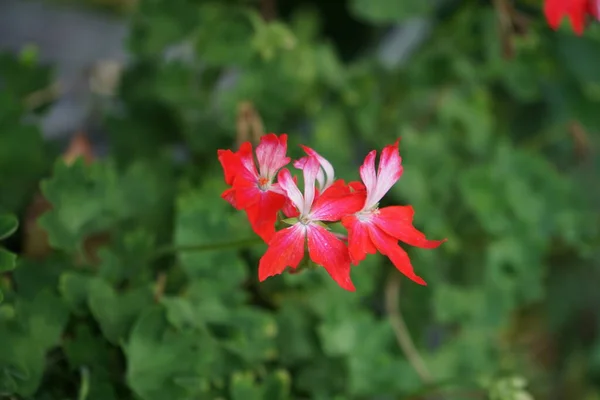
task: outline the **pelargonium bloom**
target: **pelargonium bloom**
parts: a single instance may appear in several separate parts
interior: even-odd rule
[[[303,162],[304,190],[304,196],[300,191],[288,169],[282,169],[278,175],[278,181],[281,188],[286,194],[298,211],[298,216],[290,227],[281,230],[275,233],[259,263],[259,280],[263,281],[267,278],[281,273],[288,267],[295,269],[304,258],[306,244],[308,248],[308,256],[315,264],[323,266],[336,283],[343,288],[350,291],[356,290],[350,278],[350,260],[347,246],[335,235],[327,229],[321,221],[327,222],[338,221],[345,215],[355,213],[363,206],[364,196],[351,194],[342,196],[337,190],[330,191],[326,190],[316,195],[315,181],[320,169],[319,161],[315,156],[310,156]]]
[[[398,140],[392,145],[386,146],[381,153],[377,174],[375,168],[376,150],[371,151],[366,157],[360,169],[360,176],[366,190],[366,196],[364,204],[360,210],[342,218],[342,224],[348,231],[348,241],[349,253],[352,263],[356,265],[365,258],[367,254],[374,254],[377,250],[382,254],[388,257],[397,269],[409,278],[419,284],[426,285],[425,281],[415,273],[407,253],[398,245],[398,241],[422,248],[436,248],[446,240],[427,240],[424,234],[416,229],[413,225],[414,209],[410,206],[394,206],[379,208],[378,203],[390,189],[401,177],[403,170],[398,149]],[[360,188],[361,184],[353,184],[355,188]]]
[[[588,15],[600,21],[600,0],[545,0],[544,7],[544,13],[549,25],[557,31],[564,17],[568,17],[575,33],[582,36],[585,27],[586,19]]]
[[[222,197],[236,208],[245,210],[253,230],[267,243],[273,237],[278,213],[282,208],[286,200],[285,194],[275,181],[278,171],[290,162],[290,158],[286,156],[287,148],[287,135],[268,134],[261,137],[260,142],[256,149],[257,170],[251,143],[246,142],[241,145],[239,151],[234,153],[230,150],[218,150],[218,157],[223,167],[226,183],[232,186],[223,192]]]

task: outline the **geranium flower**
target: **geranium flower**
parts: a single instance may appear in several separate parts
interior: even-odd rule
[[[598,20],[600,19],[600,0],[545,0],[544,7],[544,13],[549,25],[557,31],[564,17],[568,17],[571,23],[573,29],[576,34],[582,35],[585,27],[586,19],[588,15]]]
[[[398,240],[410,245],[422,248],[436,248],[446,240],[427,240],[424,234],[416,229],[413,225],[414,209],[410,206],[394,206],[379,208],[378,203],[390,189],[401,177],[403,170],[398,149],[398,140],[392,145],[386,146],[381,153],[377,174],[375,168],[376,150],[371,151],[366,157],[363,164],[360,168],[360,176],[366,190],[366,197],[363,207],[357,212],[342,218],[342,224],[348,231],[348,239],[349,253],[352,263],[356,265],[365,258],[367,254],[374,254],[377,250],[388,258],[400,272],[419,284],[426,285],[425,281],[415,273],[407,253],[398,244]],[[354,182],[353,187],[360,190],[361,185]]]
[[[282,169],[278,175],[278,181],[281,188],[286,194],[295,207],[299,216],[293,221],[291,226],[275,233],[259,263],[259,280],[263,281],[269,277],[280,274],[288,267],[295,269],[305,256],[305,248],[307,244],[309,258],[316,264],[324,267],[335,282],[344,289],[351,291],[356,290],[350,278],[350,260],[347,246],[338,237],[327,229],[321,221],[330,222],[339,220],[345,215],[354,213],[362,207],[365,198],[360,193],[354,194],[342,193],[336,190],[326,190],[317,195],[315,185],[320,166],[319,161],[315,156],[310,156],[303,161],[302,165],[304,180],[304,196],[299,190],[290,173],[287,169]]]
[[[226,183],[232,186],[223,192],[222,197],[239,210],[245,210],[252,228],[267,244],[275,232],[275,225],[277,218],[277,214],[282,208],[286,200],[285,194],[274,180],[278,171],[290,162],[290,158],[286,156],[287,148],[287,135],[283,134],[278,137],[274,134],[268,134],[261,137],[260,142],[256,149],[257,171],[252,145],[249,141],[242,144],[239,151],[234,153],[230,150],[218,150],[218,157],[223,168]]]

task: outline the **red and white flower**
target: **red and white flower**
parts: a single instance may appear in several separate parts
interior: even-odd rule
[[[314,263],[323,267],[340,287],[350,291],[356,290],[350,278],[351,264],[357,265],[369,254],[379,252],[387,256],[400,271],[419,284],[425,284],[424,280],[415,274],[407,253],[398,245],[399,241],[421,248],[435,248],[445,241],[429,240],[413,226],[414,209],[410,206],[395,206],[379,208],[379,202],[402,175],[401,159],[398,150],[398,142],[384,148],[381,153],[378,170],[375,170],[376,150],[369,153],[360,169],[361,182],[344,183],[341,179],[335,180],[335,172],[331,163],[310,147],[302,146],[307,155],[294,162],[295,167],[302,170],[304,179],[304,194],[299,189],[295,179],[285,167],[291,160],[286,156],[287,146],[287,135],[268,134],[262,137],[254,155],[251,143],[243,143],[239,151],[219,150],[218,157],[224,171],[225,182],[230,186],[221,196],[239,210],[245,210],[254,231],[269,245],[259,262],[259,280],[263,281],[269,277],[283,273],[288,267],[295,271],[306,256]],[[348,236],[330,231],[326,224],[340,221],[347,230]],[[292,226],[276,231],[275,226],[281,211],[288,219],[281,221]]]
[[[257,171],[252,145],[249,141],[242,144],[239,151],[234,153],[230,150],[218,150],[218,157],[223,167],[226,183],[232,186],[223,192],[222,197],[236,208],[245,210],[253,230],[267,243],[273,237],[278,213],[282,208],[286,200],[285,194],[274,180],[279,170],[290,162],[290,158],[286,156],[287,148],[287,135],[283,134],[278,137],[274,134],[269,134],[262,137],[259,144],[256,148],[256,159],[258,166]]]
[[[376,150],[371,151],[366,157],[363,164],[360,168],[360,176],[366,190],[366,198],[362,207],[358,212],[342,217],[342,224],[348,231],[348,239],[349,253],[352,263],[356,265],[365,258],[367,254],[374,254],[377,250],[382,254],[387,256],[398,270],[417,283],[425,285],[425,281],[415,273],[407,253],[398,244],[398,240],[410,245],[422,248],[436,248],[445,241],[427,240],[424,234],[416,229],[413,225],[414,209],[410,206],[394,206],[379,208],[378,203],[390,189],[401,177],[403,170],[398,149],[398,140],[392,145],[386,146],[381,153],[377,173],[375,169]],[[358,189],[361,185],[354,184]]]
[[[343,242],[326,228],[323,222],[339,221],[344,215],[351,214],[359,210],[364,202],[364,197],[359,194],[342,194],[335,190],[325,190],[317,195],[315,185],[320,168],[319,160],[314,156],[310,155],[301,163],[304,179],[304,194],[302,194],[287,169],[282,169],[278,175],[278,181],[281,188],[286,194],[298,212],[298,217],[291,226],[275,233],[259,263],[259,280],[263,281],[270,276],[280,274],[288,267],[295,269],[305,256],[305,247],[307,244],[309,257],[315,264],[323,266],[335,282],[344,289],[351,291],[356,290],[350,278],[350,259],[347,247]]]

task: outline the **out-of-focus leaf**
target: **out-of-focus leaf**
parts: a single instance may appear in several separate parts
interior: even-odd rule
[[[392,0],[350,0],[349,5],[350,11],[357,17],[374,24],[382,24],[398,22],[412,17],[425,15],[431,10],[433,5],[431,1],[427,0],[419,1],[410,1],[400,2]]]

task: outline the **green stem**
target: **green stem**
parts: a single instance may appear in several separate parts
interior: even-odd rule
[[[263,242],[260,237],[255,237],[251,238],[241,239],[231,241],[218,242],[205,244],[183,245],[172,245],[159,248],[153,255],[153,259],[159,258],[165,255],[182,252],[197,252],[218,250],[232,248],[240,248],[249,247]]]
[[[78,400],[86,400],[88,396],[89,392],[89,372],[88,368],[84,366],[80,369],[81,375],[81,382],[78,395]]]

